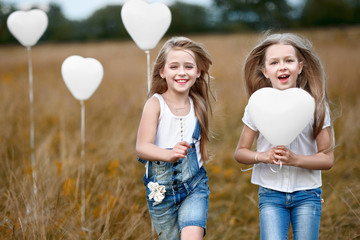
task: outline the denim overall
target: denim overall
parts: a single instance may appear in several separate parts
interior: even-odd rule
[[[179,159],[177,162],[148,161],[148,177],[144,176],[143,180],[146,187],[146,194],[150,215],[160,240],[172,240],[180,239],[180,233],[181,229],[187,226],[198,226],[206,229],[206,224],[210,191],[208,187],[208,179],[206,171],[204,167],[199,168],[196,149],[195,142],[199,140],[201,127],[197,120],[195,129],[193,133],[193,141],[190,149],[188,149],[187,157]],[[153,199],[149,199],[150,190],[148,186],[149,181],[165,186],[165,197],[161,203],[156,203]],[[147,163],[143,159],[139,159],[140,162]]]

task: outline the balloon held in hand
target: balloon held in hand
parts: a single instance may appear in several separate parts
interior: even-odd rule
[[[288,145],[299,135],[308,124],[314,115],[315,105],[314,99],[309,93],[302,89],[298,88],[293,88],[282,90],[266,87],[268,88],[262,88],[253,93],[250,98],[248,104],[248,108],[250,116],[259,131],[269,142],[275,146],[282,145]]]

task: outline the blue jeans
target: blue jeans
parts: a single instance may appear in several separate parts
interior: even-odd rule
[[[291,193],[280,192],[259,186],[259,204],[261,240],[283,240],[288,239],[288,233],[290,222],[292,226],[294,240],[318,240],[322,205],[321,207],[321,195],[322,191],[321,188],[299,191]]]

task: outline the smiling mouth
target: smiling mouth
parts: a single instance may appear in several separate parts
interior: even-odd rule
[[[278,78],[281,83],[286,83],[289,79],[290,75],[282,75],[278,77]]]
[[[186,79],[179,79],[174,81],[176,81],[176,82],[180,84],[184,84],[188,82],[188,80]]]

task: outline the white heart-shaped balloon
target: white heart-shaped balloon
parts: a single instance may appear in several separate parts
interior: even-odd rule
[[[30,47],[36,44],[45,31],[48,25],[48,19],[47,14],[42,10],[38,9],[34,9],[29,11],[16,11],[10,14],[7,20],[7,24],[8,28],[11,33],[22,45],[26,47]]]
[[[149,4],[142,0],[128,0],[123,6],[121,10],[121,17],[124,25],[129,34],[135,42],[140,49],[145,50],[149,50],[154,48],[163,36],[169,27],[171,22],[171,13],[169,8],[165,4],[159,3],[155,3]]]
[[[102,64],[97,60],[93,58],[84,58],[80,56],[74,55],[65,59],[62,64],[61,71],[64,81],[66,85],[74,97],[79,100],[85,100],[89,99],[96,90],[100,84],[102,80],[104,72]]]
[[[275,146],[282,145],[288,145],[300,134],[310,121],[314,113],[315,107],[315,103],[313,98],[309,93],[302,89],[298,88],[291,88],[284,90],[280,90],[267,87],[269,88],[262,88],[253,93],[250,98],[248,104],[249,115],[260,132],[269,142]]]

